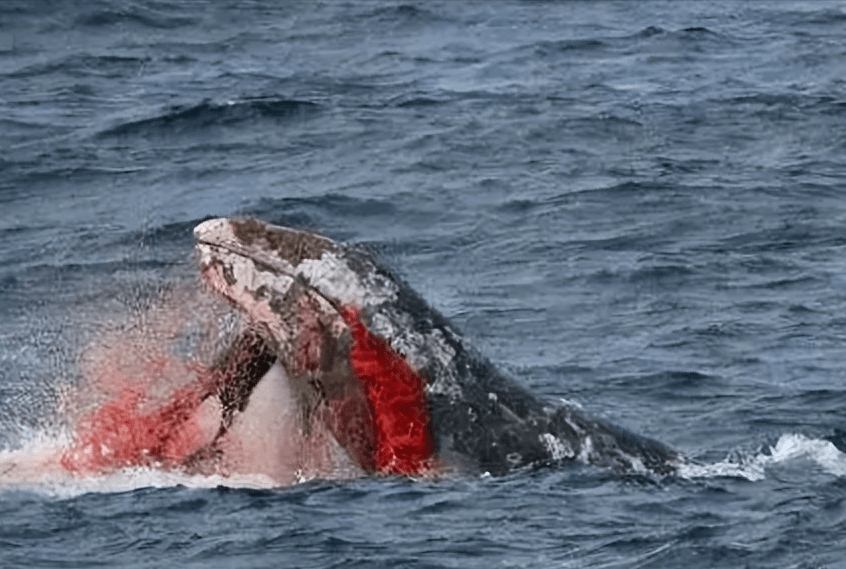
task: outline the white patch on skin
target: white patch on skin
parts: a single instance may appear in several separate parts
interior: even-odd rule
[[[436,381],[427,386],[427,392],[431,394],[439,394],[448,395],[452,400],[456,400],[462,397],[463,393],[455,375],[454,366],[451,365],[455,352],[452,347],[448,344],[440,330],[435,329],[427,336],[426,343],[430,357],[434,358],[440,368],[436,376]]]
[[[330,251],[325,251],[319,259],[303,259],[296,268],[297,273],[306,278],[310,285],[319,290],[321,294],[345,304],[360,307],[376,306],[396,299],[396,287],[387,281],[378,283],[372,274],[363,279],[357,272],[350,268],[345,259]]]
[[[381,312],[377,312],[371,316],[370,328],[372,332],[384,338],[388,338],[391,342],[392,347],[398,352],[404,354],[408,358],[406,351],[402,349],[401,343],[397,342],[398,336],[397,331],[397,327],[385,313]]]
[[[371,316],[371,330],[376,334],[388,340],[394,350],[403,355],[412,368],[418,370],[429,370],[435,381],[426,385],[427,394],[449,395],[452,399],[460,398],[462,394],[461,388],[456,380],[452,362],[455,352],[439,329],[434,329],[425,335],[415,331],[410,315],[396,311],[391,305],[385,305],[385,309]]]
[[[439,363],[443,368],[447,368],[451,363],[455,355],[454,349],[448,345],[443,335],[439,329],[433,329],[431,333],[428,336],[426,343],[430,349],[431,354],[436,358]]]
[[[200,241],[210,241],[214,239],[218,239],[222,236],[234,238],[231,228],[229,220],[224,218],[217,218],[208,220],[196,226],[193,232],[196,239]]]
[[[575,454],[570,444],[549,433],[545,433],[539,436],[542,443],[544,444],[554,460],[561,460],[567,458],[573,458]]]
[[[625,454],[628,459],[629,457],[631,471],[641,474],[648,474],[650,471],[643,463],[639,458],[632,455]]]

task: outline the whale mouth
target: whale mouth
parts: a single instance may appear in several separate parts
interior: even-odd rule
[[[301,429],[327,431],[363,471],[389,474],[419,474],[429,471],[435,453],[424,380],[386,340],[370,331],[364,309],[373,298],[388,298],[373,287],[372,274],[358,266],[347,249],[321,236],[251,220],[212,219],[195,227],[200,272],[210,288],[246,315],[257,338],[263,340],[284,369],[290,390],[301,411]],[[246,386],[241,396],[248,410],[256,378],[238,380],[237,384]]]
[[[314,234],[264,224],[254,220],[211,219],[198,225],[194,231],[201,275],[211,291],[228,300],[248,321],[248,338],[238,339],[215,366],[224,370],[220,398],[224,411],[221,427],[222,438],[232,423],[256,411],[257,392],[265,384],[264,372],[276,363],[284,372],[285,390],[291,398],[299,432],[330,440],[329,447],[342,447],[346,455],[364,471],[372,472],[375,468],[373,427],[367,400],[350,364],[351,339],[349,326],[339,303],[313,287],[301,270],[310,268],[332,274],[334,267],[320,266],[325,252],[338,250],[334,242]]]
[[[281,354],[290,354],[290,350],[276,348],[274,340],[251,320],[239,331],[235,331],[234,339],[215,359],[208,371],[212,378],[205,381],[216,386],[197,414],[212,415],[217,424],[216,431],[199,450],[184,459],[181,466],[190,472],[203,474],[224,473],[228,474],[263,475],[278,483],[288,484],[318,478],[344,478],[357,477],[372,470],[365,459],[367,452],[356,454],[344,438],[338,436],[326,422],[325,396],[322,387],[299,376],[297,368]]]

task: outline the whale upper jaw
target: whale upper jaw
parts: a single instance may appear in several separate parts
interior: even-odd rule
[[[241,220],[220,218],[206,221],[195,227],[196,248],[200,255],[200,269],[214,290],[237,304],[244,291],[258,297],[273,289],[278,297],[296,282],[308,287],[314,295],[318,295],[331,304],[353,306],[366,311],[396,299],[397,287],[391,280],[377,274],[375,263],[360,251],[354,251],[327,238],[303,231],[266,224],[254,219]],[[214,279],[208,272],[221,273]]]
[[[219,251],[252,259],[258,264],[276,271],[294,274],[302,261],[309,260],[319,260],[325,251],[335,251],[336,244],[330,240],[317,235],[284,227],[268,225],[249,219],[242,220],[221,218],[215,218],[201,223],[193,230],[198,249],[202,252],[205,248],[214,247]]]
[[[253,220],[212,219],[199,224],[194,231],[201,275],[212,290],[225,298],[250,317],[251,321],[282,356],[289,356],[288,349],[302,331],[297,317],[298,305],[307,304],[314,305],[317,312],[332,320],[341,319],[333,305],[336,301],[328,299],[308,284],[307,274],[303,272],[311,265],[320,264],[325,253],[334,250],[336,246],[332,241],[319,236],[291,229],[269,225]]]

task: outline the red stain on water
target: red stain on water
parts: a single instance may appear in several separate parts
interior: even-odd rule
[[[135,466],[175,466],[200,448],[205,441],[195,413],[200,405],[214,390],[213,380],[196,381],[172,391],[165,398],[155,395],[151,384],[126,375],[120,367],[107,365],[99,370],[100,380],[119,386],[116,394],[97,409],[77,421],[75,443],[63,453],[60,462],[68,470],[82,474]],[[159,360],[150,362],[143,369],[152,376],[162,372],[170,362],[164,361],[170,356],[161,356]]]
[[[353,343],[350,356],[353,371],[362,383],[372,414],[376,438],[375,465],[380,472],[387,474],[416,475],[429,471],[434,453],[434,445],[427,402],[422,379],[386,341],[370,332],[361,321],[357,310],[351,307],[342,309],[342,314],[352,333]]]

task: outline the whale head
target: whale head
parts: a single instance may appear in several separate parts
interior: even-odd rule
[[[199,224],[194,231],[200,271],[210,290],[222,296],[248,317],[252,327],[276,354],[309,421],[315,419],[325,424],[348,453],[365,471],[389,473],[418,473],[428,468],[433,449],[423,381],[385,339],[369,331],[366,314],[396,298],[396,286],[366,255],[314,234],[252,220],[212,219]]]
[[[353,307],[366,314],[396,298],[397,288],[393,281],[377,270],[375,262],[362,252],[345,247],[325,237],[299,230],[267,224],[253,219],[221,219],[208,220],[198,225],[194,230],[201,274],[212,290],[226,298],[258,323],[262,323],[283,346],[292,338],[291,331],[285,328],[291,307],[305,295],[326,316],[339,313],[342,306]]]

